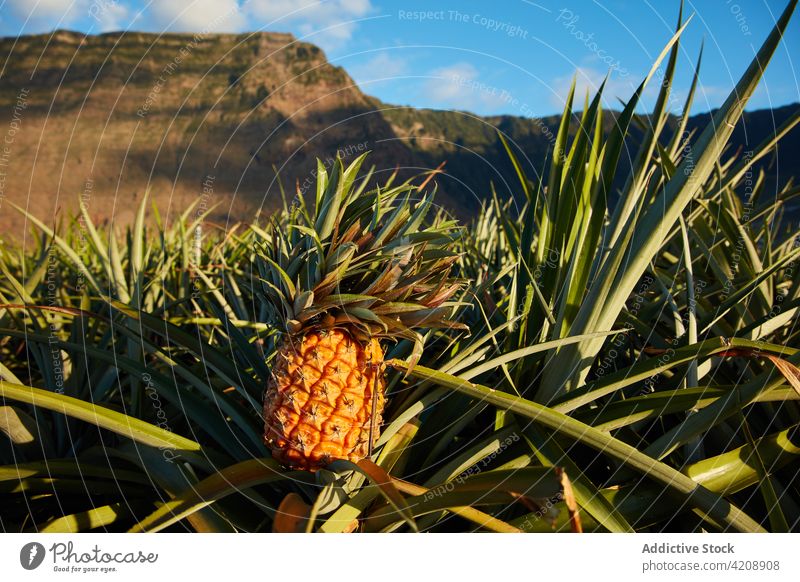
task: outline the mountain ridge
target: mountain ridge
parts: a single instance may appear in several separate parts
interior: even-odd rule
[[[51,34],[1,38],[0,43],[0,132],[14,132],[6,154],[5,177],[0,183],[0,228],[19,233],[23,221],[5,200],[30,209],[49,224],[75,212],[81,198],[95,219],[129,223],[146,188],[167,220],[208,194],[212,220],[223,224],[250,218],[255,212],[273,210],[281,201],[279,180],[289,191],[307,190],[313,183],[317,157],[329,165],[337,149],[348,158],[370,149],[378,181],[399,168],[403,177],[433,168],[446,160],[446,173],[437,178],[441,191],[439,202],[464,216],[470,216],[489,195],[491,181],[504,197],[515,192],[513,173],[496,136],[499,129],[514,143],[531,175],[543,170],[559,117],[477,116],[468,112],[422,109],[389,105],[363,93],[343,68],[330,64],[321,49],[285,33],[214,34],[121,32],[92,35],[60,30]],[[732,144],[757,143],[800,106],[795,104],[778,109],[747,112]],[[800,132],[793,130],[781,147],[788,154],[800,152]],[[708,113],[691,118],[689,128],[697,129],[710,118]],[[612,123],[616,112],[608,111],[605,123]],[[775,174],[776,184],[786,178]]]

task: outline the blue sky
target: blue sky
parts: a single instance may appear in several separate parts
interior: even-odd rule
[[[59,27],[93,33],[119,30],[168,31],[287,31],[323,47],[332,63],[345,67],[364,91],[388,103],[444,109],[464,109],[480,114],[548,115],[559,111],[572,77],[576,75],[581,93],[593,88],[609,73],[607,104],[617,105],[617,98],[628,98],[673,32],[679,4],[677,0],[497,0],[493,2],[473,0],[426,1],[420,0],[155,0],[146,3],[123,0],[0,0],[0,32],[3,36],[47,32]],[[788,0],[686,0],[686,14],[695,14],[683,38],[673,108],[680,109],[701,43],[705,42],[701,82],[693,110],[700,112],[719,106],[743,73]],[[749,108],[767,108],[800,101],[800,13],[796,15]],[[655,88],[647,95],[651,104]]]

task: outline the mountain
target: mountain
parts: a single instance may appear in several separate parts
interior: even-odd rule
[[[211,208],[211,219],[222,225],[280,205],[282,183],[290,196],[313,188],[317,157],[328,167],[337,151],[349,159],[368,149],[379,180],[398,168],[405,176],[446,163],[446,173],[438,179],[441,192],[438,202],[468,217],[490,193],[490,180],[502,196],[515,192],[514,176],[497,137],[498,128],[514,142],[531,175],[543,169],[559,118],[481,117],[464,112],[424,110],[388,105],[362,93],[343,69],[329,64],[320,48],[281,33],[227,34],[173,34],[115,33],[96,35],[59,31],[52,34],[0,39],[0,134],[0,229],[20,234],[24,221],[8,202],[25,207],[50,225],[75,212],[80,198],[94,219],[126,224],[148,187],[165,221],[196,204],[195,213]],[[747,113],[734,136],[733,147],[760,142],[800,105]],[[800,132],[794,130],[781,145],[781,159],[794,160],[800,150]],[[785,165],[769,168],[773,181],[784,180]],[[690,128],[703,127],[709,115],[691,118]],[[610,126],[616,117],[611,111],[604,122]]]

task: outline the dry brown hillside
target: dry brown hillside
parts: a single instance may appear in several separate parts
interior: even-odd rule
[[[534,119],[508,116],[484,118],[466,112],[425,110],[388,105],[362,93],[343,69],[329,64],[321,49],[282,33],[222,34],[175,34],[115,33],[93,36],[59,30],[52,34],[0,39],[0,229],[20,235],[25,223],[10,203],[25,207],[50,224],[69,217],[82,197],[94,219],[128,223],[148,186],[163,218],[169,220],[193,203],[216,207],[211,218],[220,224],[249,218],[259,210],[271,210],[281,201],[275,167],[290,195],[313,186],[317,156],[330,163],[338,150],[348,159],[368,149],[380,177],[400,167],[407,176],[446,162],[446,173],[438,178],[438,201],[460,215],[470,215],[489,194],[491,181],[502,197],[520,190],[496,131],[502,131],[519,152],[528,176],[544,170],[559,118]],[[746,150],[766,138],[797,108],[796,104],[773,110],[746,113],[731,139],[731,154],[741,145]],[[781,158],[793,161],[800,150],[800,131],[795,130],[781,142]],[[764,162],[768,180],[784,181],[789,165]],[[691,118],[690,129],[708,124],[708,114]],[[603,119],[608,129],[615,123],[612,110]],[[620,171],[618,187],[625,181],[625,171]]]
[[[18,231],[21,218],[8,202],[26,207],[48,222],[74,211],[82,194],[93,216],[127,223],[143,193],[149,187],[163,215],[174,215],[206,192],[208,204],[219,204],[213,216],[219,221],[244,218],[263,206],[271,208],[280,200],[273,165],[278,166],[285,186],[308,185],[315,157],[328,158],[340,149],[348,157],[368,149],[376,151],[371,162],[391,168],[409,163],[411,156],[384,120],[341,68],[331,66],[317,46],[297,42],[288,34],[218,35],[111,34],[92,36],[69,32],[2,40],[0,50],[3,60],[0,114],[7,139],[0,206],[0,227]]]

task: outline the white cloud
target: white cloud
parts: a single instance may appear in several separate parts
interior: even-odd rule
[[[364,63],[350,67],[351,74],[356,82],[363,87],[366,85],[374,85],[380,82],[390,81],[394,78],[406,74],[408,70],[408,65],[407,61],[399,57],[394,53],[383,51],[376,54]]]
[[[626,103],[644,78],[644,73],[638,74],[632,73],[622,78],[611,75],[604,88],[603,101],[604,107],[618,110],[622,108],[621,101]],[[587,89],[591,100],[605,78],[605,72],[589,67],[579,67],[576,71],[576,87],[573,107],[578,110],[582,109]],[[694,95],[693,110],[704,111],[720,105],[729,94],[730,89],[716,85],[704,85],[700,82]],[[562,109],[574,77],[571,75],[554,78],[549,85],[551,104]],[[637,109],[642,112],[651,112],[656,103],[661,87],[661,79],[654,75],[645,89]],[[677,115],[682,113],[688,93],[688,87],[672,85],[666,108],[671,113]]]
[[[106,32],[124,30],[128,28],[131,22],[131,16],[128,7],[118,2],[107,0],[94,0],[90,6],[88,12],[90,16],[94,21],[91,26],[91,32]]]
[[[550,84],[550,100],[553,105],[563,108],[574,78],[576,82],[575,94],[573,104],[575,109],[581,109],[588,89],[590,102],[606,77],[606,73],[598,70],[586,67],[579,67],[573,75],[558,77],[552,80]],[[635,76],[631,75],[623,79],[617,79],[612,76],[606,81],[603,93],[603,105],[616,109],[620,108],[620,99],[627,101],[633,94],[636,89],[634,82],[639,83],[641,79],[634,81]]]
[[[87,15],[89,0],[31,0],[6,0],[6,5],[20,19],[29,21],[24,32],[34,32],[35,30],[50,29],[58,27],[65,28],[75,21]]]
[[[701,110],[707,110],[721,105],[732,91],[732,87],[726,87],[719,85],[704,84],[701,79],[698,85],[694,98],[694,106]],[[754,97],[760,94],[763,96],[769,87],[762,83],[757,88],[754,94]]]
[[[160,31],[166,30],[176,32],[235,32],[240,30],[246,25],[246,19],[237,0],[154,0],[147,12],[148,20]]]
[[[434,101],[438,106],[466,110],[478,110],[483,111],[507,105],[513,98],[507,91],[480,80],[478,70],[470,63],[462,62],[433,70],[429,74],[429,78],[424,84],[425,98]]]
[[[73,0],[41,0],[37,2],[34,0],[7,0],[7,5],[19,16],[25,17],[33,13],[37,13],[42,16],[58,17],[71,9],[76,2]]]
[[[361,17],[372,11],[371,0],[250,0],[245,2],[246,7],[254,14],[268,20],[294,20],[299,19],[323,24],[331,22],[328,16],[335,15],[335,20],[344,20],[349,17]]]
[[[251,21],[254,20],[269,30],[296,29],[301,36],[307,36],[307,41],[318,44],[327,49],[337,48],[351,39],[356,29],[356,20],[365,17],[374,10],[370,0],[246,0],[242,5],[243,10]]]
[[[78,23],[87,23],[92,32],[126,29],[133,20],[138,28],[151,31],[194,32],[237,32],[261,29],[268,31],[291,31],[308,41],[329,49],[339,48],[350,40],[355,33],[358,20],[374,12],[371,0],[153,0],[149,3],[136,3],[129,0],[6,0],[6,5],[0,4],[17,18],[27,22],[24,33],[39,32],[59,27],[67,28]],[[141,18],[134,16],[144,7]]]

